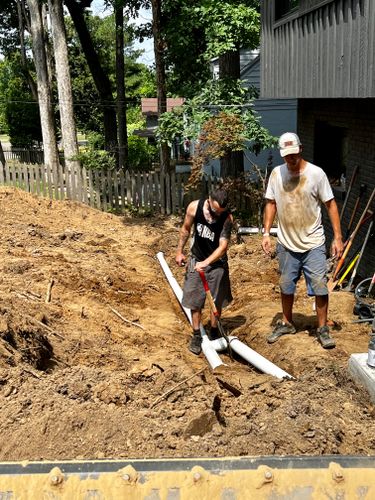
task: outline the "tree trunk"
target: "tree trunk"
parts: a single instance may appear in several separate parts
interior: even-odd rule
[[[17,0],[17,6],[18,22],[20,42],[20,47],[22,67],[32,94],[32,95],[36,102],[38,98],[37,91],[37,87],[33,78],[32,77],[28,68],[25,45],[24,34],[24,11],[25,13],[24,4],[24,0]]]
[[[65,0],[65,4],[69,10],[73,22],[78,35],[92,76],[99,95],[103,111],[104,128],[106,149],[112,151],[117,151],[117,133],[115,105],[112,93],[111,83],[107,75],[101,66],[99,58],[92,41],[91,36],[86,24],[83,11],[83,7],[76,0]]]
[[[238,49],[237,51],[228,52],[219,57],[219,78],[228,78],[238,80],[240,77],[240,53]],[[233,151],[220,160],[221,172],[222,177],[236,177],[244,172],[244,159],[242,151]]]
[[[118,156],[119,168],[126,169],[128,165],[128,151],[127,132],[126,109],[125,77],[124,56],[124,29],[123,25],[124,21],[123,6],[115,6],[116,39],[116,72],[117,94],[117,113],[118,135],[119,154]]]
[[[154,43],[155,62],[156,70],[157,96],[158,112],[158,116],[167,111],[166,79],[165,73],[164,50],[164,43],[161,28],[161,0],[151,0],[152,8],[152,14],[153,20],[152,27]],[[170,149],[167,143],[162,143],[160,153],[160,170],[164,173],[169,172],[170,168]]]
[[[73,157],[77,157],[78,153],[78,146],[75,119],[74,121],[72,90],[69,65],[66,35],[62,2],[62,0],[48,0],[48,4],[50,15],[54,50],[56,69],[60,116],[61,122],[62,139],[66,166],[73,171],[80,167],[78,160],[72,160]]]
[[[27,0],[29,8],[34,61],[36,70],[37,78],[38,99],[44,150],[44,161],[50,168],[55,169],[58,165],[58,154],[55,131],[54,119],[51,94],[51,90],[49,86],[49,82],[46,57],[44,43],[44,33],[41,13],[38,0]]]
[[[47,4],[43,2],[40,2],[41,6],[42,20],[43,31],[44,41],[44,46],[46,57],[48,77],[49,77],[49,86],[51,90],[53,87],[53,79],[54,69],[52,48],[50,42],[48,28],[48,15]]]
[[[1,162],[3,169],[5,166],[6,162],[4,153],[1,141],[0,142],[0,164]]]
[[[231,51],[225,53],[219,57],[219,78],[221,79],[223,78],[240,79],[240,54],[239,49],[235,51]]]

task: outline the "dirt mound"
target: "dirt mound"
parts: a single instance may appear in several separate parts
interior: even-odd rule
[[[325,352],[314,337],[315,314],[301,282],[295,308],[298,333],[269,346],[265,338],[280,315],[277,263],[261,254],[259,236],[248,236],[239,244],[234,236],[230,251],[230,269],[235,300],[222,316],[226,330],[294,376],[295,380],[279,380],[259,372],[239,359],[221,355],[227,365],[222,373],[212,374],[203,355],[197,357],[188,352],[189,326],[155,258],[157,251],[163,251],[177,280],[182,283],[184,271],[173,264],[181,220],[178,216],[137,219],[106,214],[76,203],[47,201],[10,188],[0,188],[0,209],[2,214],[0,340],[0,418],[1,460],[13,460],[225,456],[275,454],[370,454],[374,448],[374,409],[366,392],[354,385],[347,372],[349,354],[367,351],[368,325],[352,325],[353,295],[342,292],[332,293],[330,316],[335,323],[333,332],[338,348]]]

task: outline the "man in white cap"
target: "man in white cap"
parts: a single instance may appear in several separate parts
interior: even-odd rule
[[[273,331],[267,338],[269,343],[276,342],[282,335],[297,333],[292,320],[294,297],[297,282],[303,272],[306,282],[308,295],[315,296],[318,327],[317,337],[324,348],[335,348],[335,341],[331,336],[327,325],[328,303],[328,294],[326,272],[326,258],[325,237],[321,214],[321,203],[326,206],[333,230],[334,238],[332,242],[331,253],[338,258],[342,255],[343,246],[339,214],[332,190],[327,177],[323,170],[302,158],[302,147],[299,137],[294,133],[288,132],[281,135],[279,142],[280,155],[286,163],[274,168],[270,176],[265,196],[266,200],[262,246],[265,253],[271,256],[272,250],[270,231],[277,212],[278,224],[276,253],[279,261],[281,298],[283,318],[277,322]]]

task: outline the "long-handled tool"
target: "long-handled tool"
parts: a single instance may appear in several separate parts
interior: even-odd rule
[[[342,206],[340,214],[340,220],[342,220],[343,215],[348,201],[351,190],[355,180],[358,173],[359,168],[357,164],[354,168],[350,181],[346,194],[343,205]]]
[[[347,285],[344,289],[344,290],[349,291],[351,291],[354,279],[356,275],[359,265],[364,253],[367,244],[369,239],[372,234],[372,230],[374,222],[374,215],[370,223],[361,249],[355,266],[350,279]]]
[[[353,241],[361,226],[362,222],[368,211],[375,195],[375,187],[370,196],[366,206],[354,230],[351,234],[348,240],[343,254],[337,263],[335,270],[332,277],[330,279],[327,284],[329,292],[333,290],[337,284],[337,280],[336,278],[338,273],[343,265],[346,258],[352,245]]]
[[[374,273],[370,283],[367,294],[369,295],[367,296],[370,296],[372,289],[375,283],[375,271]]]
[[[215,302],[213,298],[204,272],[199,270],[200,277],[202,281],[205,290],[206,296],[209,302],[212,312],[216,319],[219,332],[222,337],[226,340],[229,354],[233,360],[232,351],[230,346],[230,342],[221,323],[219,313],[216,306]]]
[[[346,277],[352,269],[358,260],[360,256],[360,252],[358,252],[349,264],[345,271],[340,277],[338,280],[337,285],[340,286]],[[346,286],[343,290],[349,291]]]
[[[350,235],[353,223],[358,210],[359,205],[365,193],[367,188],[366,184],[361,184],[360,187],[358,196],[355,202],[355,204],[348,225],[345,236],[345,240],[347,240]]]

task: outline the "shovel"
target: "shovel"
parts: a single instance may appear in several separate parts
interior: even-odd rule
[[[342,256],[337,263],[335,270],[332,277],[327,283],[328,291],[331,292],[336,286],[338,281],[336,278],[341,268],[342,267],[351,247],[354,239],[359,230],[364,219],[370,207],[372,202],[375,195],[375,187],[371,194],[367,204],[354,230],[351,234],[348,240],[344,251]]]
[[[212,311],[217,321],[217,324],[220,335],[226,340],[228,349],[229,356],[233,359],[232,352],[230,345],[230,342],[221,323],[218,310],[217,309],[213,298],[210,290],[208,284],[204,271],[198,271],[203,284],[205,290],[206,296],[210,305]]]

